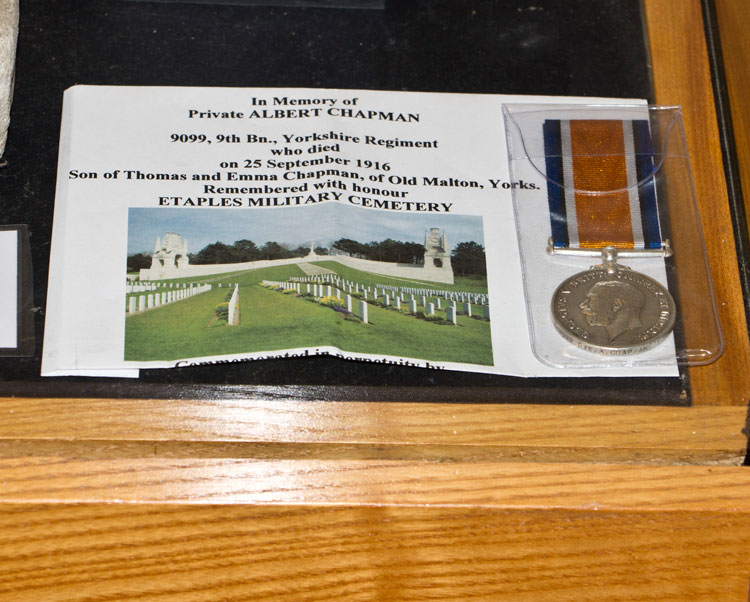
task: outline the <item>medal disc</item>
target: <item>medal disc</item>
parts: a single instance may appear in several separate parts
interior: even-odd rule
[[[595,268],[575,275],[566,280],[557,288],[552,301],[552,310],[555,326],[564,338],[587,350],[610,355],[627,355],[642,352],[660,343],[672,330],[675,322],[676,310],[675,302],[669,292],[659,283],[646,275],[627,269],[618,269],[613,274],[604,269]]]

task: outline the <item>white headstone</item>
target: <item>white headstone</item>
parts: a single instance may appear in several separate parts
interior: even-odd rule
[[[368,323],[368,305],[365,300],[360,300],[359,304],[360,316],[363,322],[364,323]]]
[[[457,307],[453,305],[449,305],[446,310],[446,319],[454,324],[457,324],[456,308]]]

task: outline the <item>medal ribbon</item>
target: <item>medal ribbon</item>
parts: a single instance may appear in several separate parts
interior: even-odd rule
[[[660,249],[662,245],[654,181],[654,152],[647,120],[546,120],[543,127],[548,185],[548,197],[553,245],[557,248],[599,249],[608,246],[623,249]]]

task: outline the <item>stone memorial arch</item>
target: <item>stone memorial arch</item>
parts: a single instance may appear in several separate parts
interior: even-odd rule
[[[431,228],[425,234],[425,248],[424,263],[426,267],[441,269],[444,268],[452,271],[451,264],[451,258],[445,231],[441,233],[439,228]]]
[[[186,268],[189,264],[189,260],[187,246],[187,239],[183,240],[179,234],[170,232],[165,234],[161,239],[157,237],[154,253],[152,259],[151,270],[169,272]]]

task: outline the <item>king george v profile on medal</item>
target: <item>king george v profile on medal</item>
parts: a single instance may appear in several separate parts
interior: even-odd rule
[[[622,332],[636,328],[642,327],[640,313],[646,301],[643,293],[629,283],[617,280],[609,280],[595,283],[588,291],[584,300],[578,305],[590,326],[600,326],[606,329],[610,342],[614,341]]]

